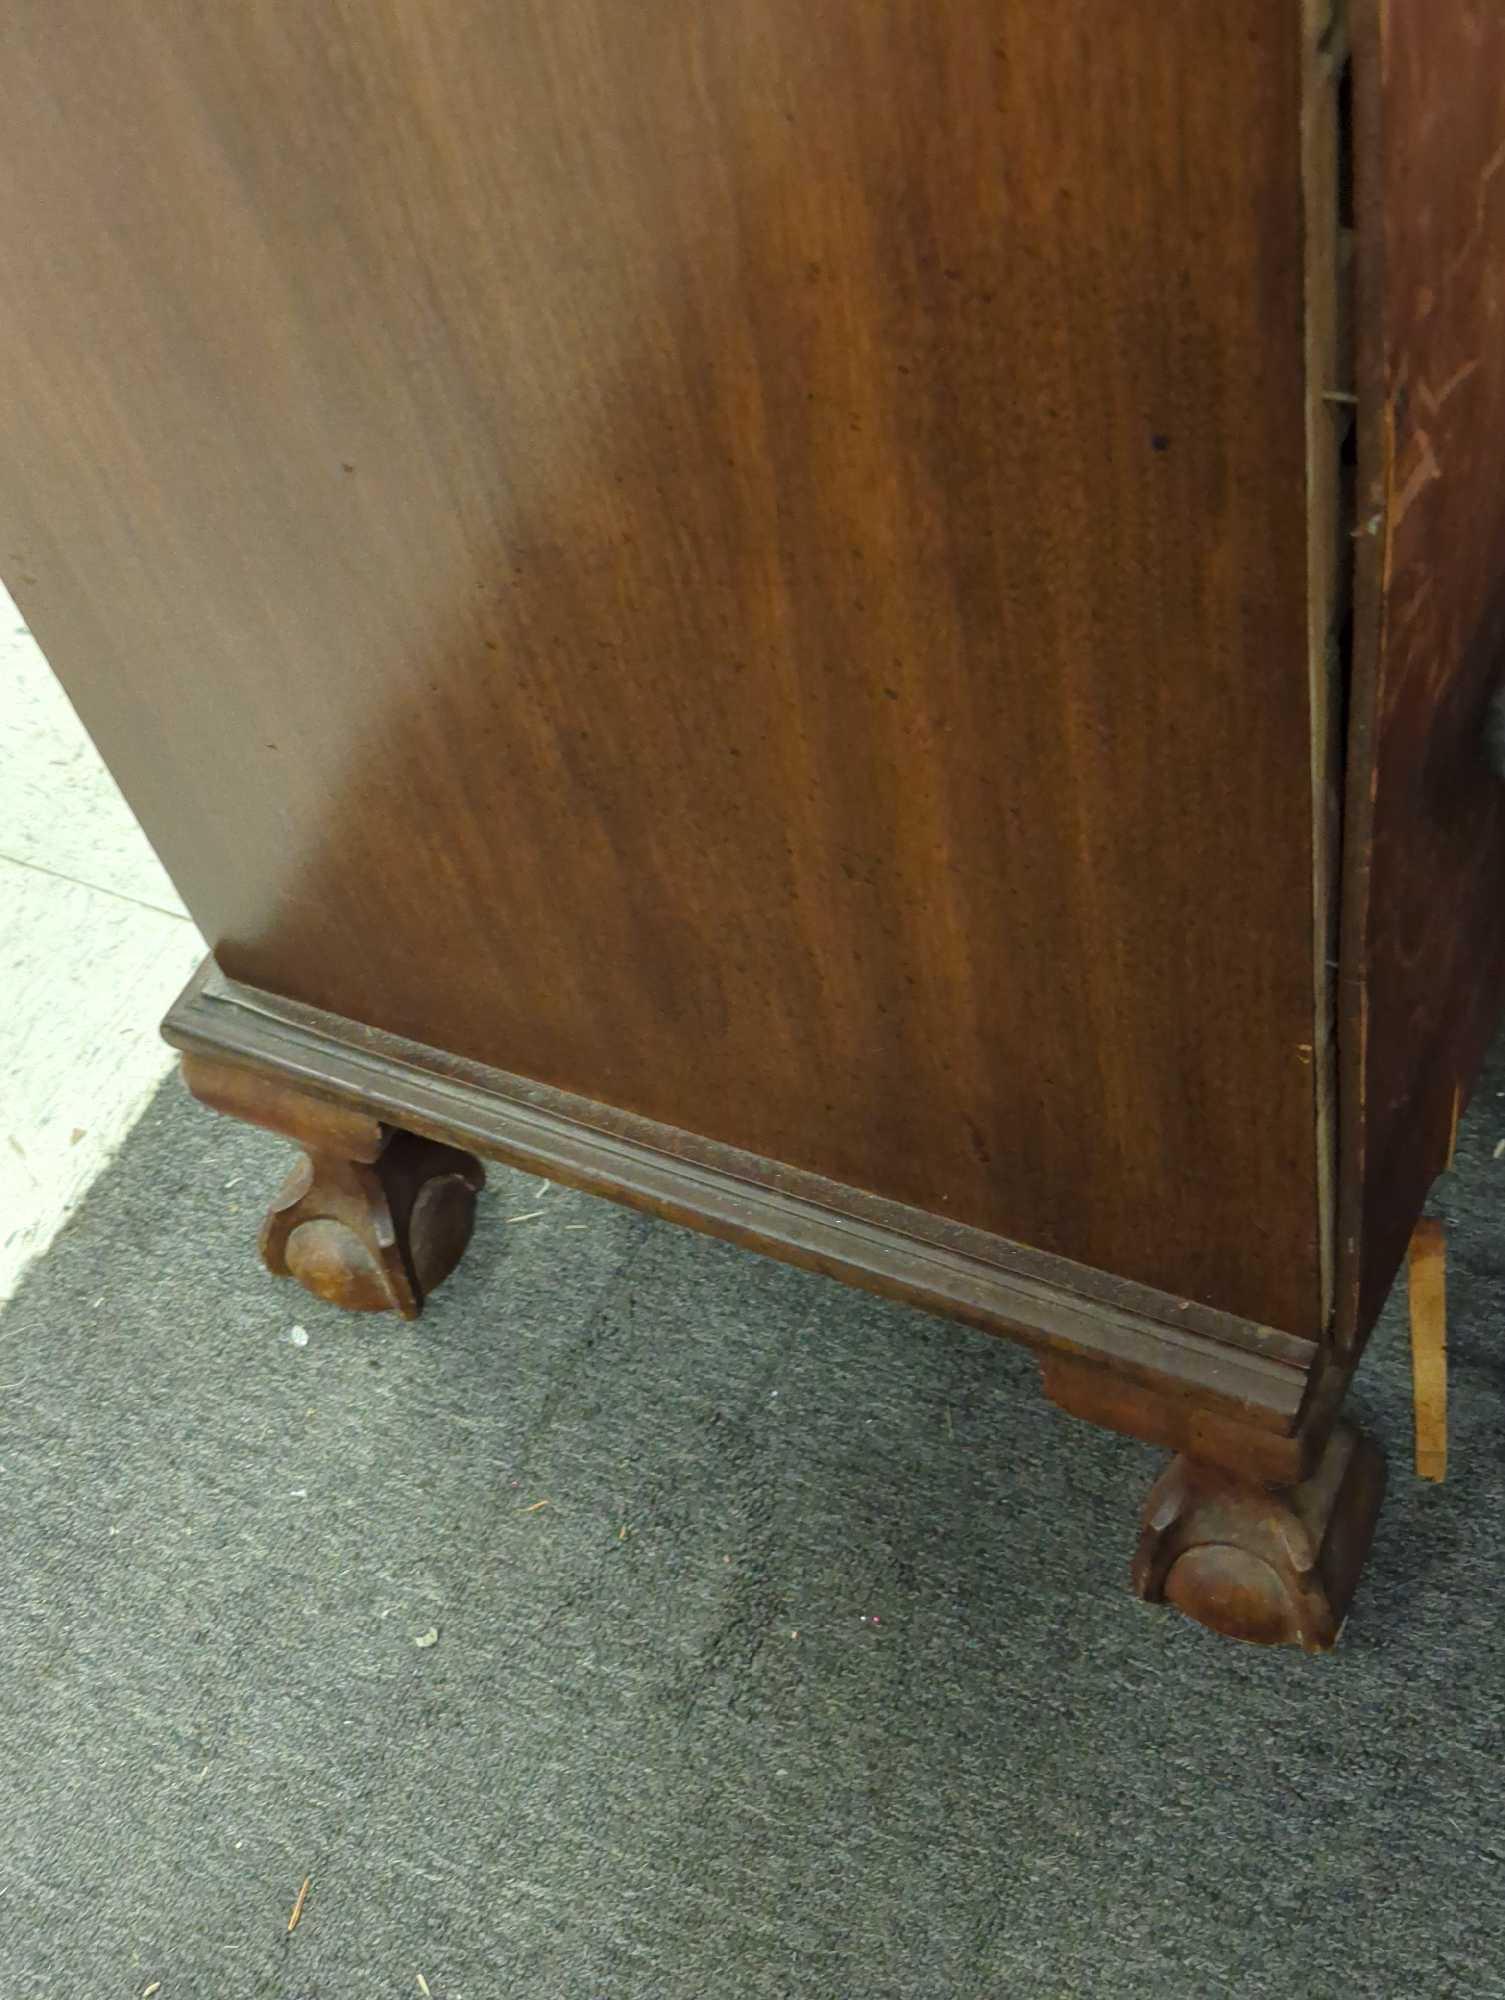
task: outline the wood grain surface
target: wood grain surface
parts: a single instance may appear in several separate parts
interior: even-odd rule
[[[1488,0],[1433,6],[1418,0],[1370,1],[1355,14],[1361,419],[1356,633],[1345,827],[1339,1333],[1351,1347],[1364,1337],[1383,1303],[1432,1180],[1449,1162],[1458,1101],[1466,1101],[1505,994],[1505,788],[1485,755],[1485,709],[1505,674],[1505,12]]]
[[[193,0],[9,0],[0,160],[0,566],[227,971],[260,986],[1303,1336],[1321,1324],[1314,1092],[1312,740],[1306,612],[1301,7],[1296,0],[884,0],[402,0],[220,7]]]

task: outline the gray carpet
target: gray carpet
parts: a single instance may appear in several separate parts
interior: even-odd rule
[[[1130,1598],[1123,1583],[1138,1508],[1159,1456],[1051,1412],[1022,1351],[497,1169],[469,1258],[418,1326],[341,1316],[259,1272],[251,1239],[285,1149],[164,1092],[0,1324],[0,1589],[6,1669],[0,1683],[0,1994],[20,2000],[251,2000],[430,1994],[437,2000],[752,2000],[752,1996],[913,1997],[1501,1995],[1505,1704],[1505,1159],[1505,1066],[1482,1087],[1443,1200],[1453,1217],[1454,1476],[1438,1491],[1411,1478],[1404,1338],[1392,1309],[1353,1401],[1392,1452],[1392,1496],[1342,1649],[1325,1661],[1235,1647]],[[286,1927],[302,1879],[312,1881],[297,1931]]]

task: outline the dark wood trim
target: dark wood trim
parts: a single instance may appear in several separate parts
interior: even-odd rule
[[[738,1151],[229,981],[209,962],[194,979],[164,1021],[164,1037],[181,1050],[269,1072],[324,1100],[357,1108],[399,1128],[520,1166],[1053,1353],[1104,1363],[1152,1394],[1210,1405],[1236,1427],[1288,1433],[1295,1427],[1318,1350],[1311,1342],[1163,1295],[920,1211]]]

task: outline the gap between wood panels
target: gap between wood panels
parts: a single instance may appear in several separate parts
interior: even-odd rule
[[[1335,1300],[1337,1079],[1336,1013],[1343,748],[1351,639],[1354,397],[1355,376],[1349,296],[1352,275],[1350,85],[1346,0],[1303,0],[1302,162],[1305,217],[1308,664],[1312,723],[1314,1027],[1311,1050],[1318,1200],[1318,1228],[1322,1324],[1331,1320]]]

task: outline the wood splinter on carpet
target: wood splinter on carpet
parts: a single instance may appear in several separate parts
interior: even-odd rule
[[[304,1877],[287,1924],[287,1931],[290,1935],[296,1930],[301,1920],[309,1890],[311,1878]]]
[[[1422,1217],[1410,1239],[1408,1281],[1413,1380],[1415,1469],[1419,1477],[1434,1482],[1444,1481],[1447,1469],[1446,1238],[1442,1222],[1434,1217]]]
[[[536,1219],[543,1214],[544,1210],[535,1210],[523,1214],[506,1217],[507,1224],[517,1224]]]
[[[549,1499],[545,1498],[519,1510],[528,1514],[534,1513],[550,1505]]]
[[[416,1982],[420,1992],[425,1998],[425,2000],[429,2000],[430,1993],[430,1989],[423,1975],[420,1973],[416,1975]]]

